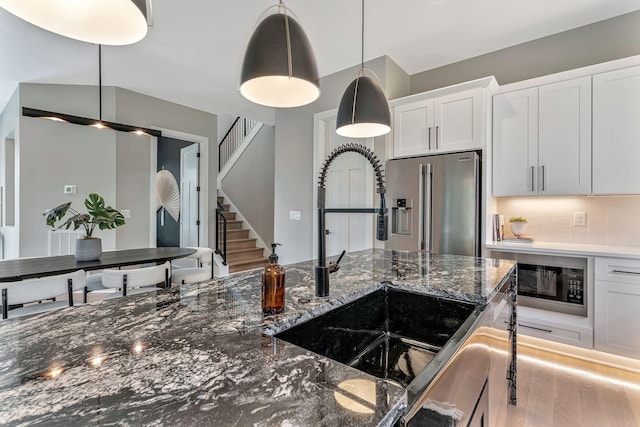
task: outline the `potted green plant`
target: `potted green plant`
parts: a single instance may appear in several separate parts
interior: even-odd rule
[[[519,216],[521,217],[511,217],[509,221],[511,230],[514,236],[519,239],[522,238],[528,222],[526,218]]]
[[[71,202],[62,204],[44,213],[46,224],[56,230],[63,228],[76,230],[83,226],[86,235],[76,241],[75,258],[79,261],[89,261],[99,259],[102,252],[101,239],[91,236],[97,226],[100,230],[114,229],[125,224],[124,216],[118,211],[110,206],[105,206],[105,199],[96,193],[90,193],[84,202],[86,208],[88,213],[80,213],[71,207]],[[67,213],[72,214],[59,225],[55,226],[58,221],[62,221]]]

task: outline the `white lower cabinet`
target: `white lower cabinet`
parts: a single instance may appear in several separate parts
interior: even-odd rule
[[[595,267],[595,325],[594,329],[595,341],[595,349],[627,357],[640,358],[640,260],[609,258],[596,258]]]
[[[588,318],[580,316],[571,315],[533,308],[523,306],[519,304],[517,315],[518,335],[524,335],[589,349],[593,349],[593,328],[590,326]],[[507,320],[506,316],[501,316],[501,323],[506,328]]]

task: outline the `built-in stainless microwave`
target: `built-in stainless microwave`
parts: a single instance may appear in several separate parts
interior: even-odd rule
[[[490,257],[516,260],[518,264],[518,304],[543,309],[582,316],[587,316],[587,291],[588,287],[587,258],[544,255],[493,251]]]

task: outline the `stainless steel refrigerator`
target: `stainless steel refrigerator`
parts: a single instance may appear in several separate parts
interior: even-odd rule
[[[389,160],[386,165],[388,205],[391,211],[390,232],[385,247],[389,249],[406,250],[425,250],[432,253],[480,256],[480,196],[481,158],[477,152],[465,152],[414,158]]]

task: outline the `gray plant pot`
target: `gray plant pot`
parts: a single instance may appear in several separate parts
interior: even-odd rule
[[[91,261],[99,259],[102,253],[101,238],[87,238],[83,239],[76,239],[75,257],[77,261]]]

